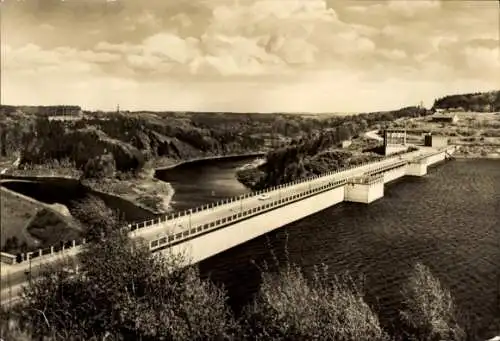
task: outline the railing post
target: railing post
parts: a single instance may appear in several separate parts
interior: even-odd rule
[[[51,246],[50,249],[50,254],[53,255],[54,253],[54,246]]]
[[[72,242],[72,247],[74,248],[76,246],[76,242],[74,239]]]
[[[42,249],[40,249],[38,250],[39,256],[40,258],[42,255]]]

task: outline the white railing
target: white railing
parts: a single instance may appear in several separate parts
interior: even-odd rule
[[[241,220],[247,219],[248,217],[258,215],[271,210],[305,198],[343,185],[348,181],[346,180],[337,180],[337,181],[326,183],[299,193],[293,194],[286,196],[281,196],[279,199],[256,206],[248,208],[246,207],[241,209],[241,211],[237,213],[233,212],[227,214],[213,221],[193,226],[183,231],[171,234],[165,234],[157,239],[150,241],[150,250],[156,250],[163,248],[168,247],[199,235],[204,234]]]

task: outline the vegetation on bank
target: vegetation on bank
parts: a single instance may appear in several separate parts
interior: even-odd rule
[[[15,254],[27,252],[40,248],[47,248],[63,240],[70,241],[76,238],[81,234],[79,228],[72,219],[57,211],[57,208],[49,209],[49,205],[43,205],[34,201],[27,200],[4,188],[0,188],[1,192],[1,207],[2,245],[0,251]]]
[[[500,91],[490,91],[490,92],[463,94],[446,96],[435,100],[433,107],[435,109],[458,109],[459,111],[474,112],[495,112],[500,111]]]
[[[78,269],[70,259],[48,269],[25,290],[20,304],[1,313],[0,336],[6,340],[105,340],[226,340],[330,340],[334,341],[393,340],[448,340],[453,341],[472,340],[476,335],[467,334],[459,324],[452,297],[424,265],[417,264],[403,291],[405,299],[401,312],[403,322],[400,329],[389,332],[381,325],[377,313],[365,300],[362,287],[348,275],[336,276],[323,267],[317,269],[312,276],[305,276],[299,267],[287,263],[279,269],[263,268],[261,285],[252,302],[237,317],[228,305],[225,291],[207,280],[201,279],[195,267],[181,267],[182,259],[174,256],[164,257],[153,256],[141,242],[133,242],[117,230],[101,235],[88,244],[80,255]],[[69,268],[77,269],[76,273],[68,271]]]
[[[374,148],[368,143],[362,148],[356,145],[346,148],[339,148],[339,144],[343,141],[358,137],[370,127],[378,126],[383,127],[400,118],[419,117],[431,114],[427,110],[416,107],[408,107],[401,110],[368,114],[363,114],[341,118],[330,119],[336,121],[335,128],[328,129],[293,140],[289,145],[268,152],[265,163],[257,167],[238,170],[237,176],[240,182],[253,189],[260,189],[285,183],[314,175],[318,175],[326,172],[383,158],[380,154],[374,152]]]
[[[401,312],[403,323],[399,329],[390,333],[381,325],[377,313],[365,300],[361,283],[348,275],[335,276],[325,267],[318,267],[311,276],[305,276],[300,267],[287,263],[281,266],[276,260],[274,268],[264,265],[261,269],[261,286],[254,299],[237,317],[228,304],[226,292],[206,279],[202,279],[194,266],[182,267],[182,256],[159,256],[151,254],[144,242],[130,240],[125,233],[117,228],[120,218],[95,201],[89,200],[81,204],[78,214],[89,232],[89,241],[79,255],[77,261],[69,259],[47,268],[26,287],[19,304],[1,312],[0,337],[6,340],[144,340],[208,341],[213,340],[330,340],[334,341],[393,340],[439,340],[462,341],[471,338],[458,323],[457,312],[451,295],[424,265],[417,264],[403,291],[404,301]]]
[[[160,164],[168,164],[200,157],[251,153],[271,148],[306,132],[316,131],[328,126],[328,122],[318,118],[305,118],[299,115],[289,115],[206,113],[161,113],[139,112],[109,113],[83,112],[74,108],[46,107],[26,107],[0,106],[0,156],[4,158],[20,155],[19,169],[10,169],[7,173],[19,175],[68,176],[81,179],[89,187],[128,199],[156,213],[165,212],[168,208],[168,202],[173,193],[171,186],[160,186],[153,176],[153,166]],[[76,110],[79,120],[52,120],[46,116]]]

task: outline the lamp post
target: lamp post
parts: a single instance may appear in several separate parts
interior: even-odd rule
[[[28,255],[29,268],[28,271],[25,271],[25,274],[28,278],[29,284],[31,288],[32,284],[32,268],[31,255],[30,253],[26,254]]]

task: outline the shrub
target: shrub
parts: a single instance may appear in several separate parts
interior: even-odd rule
[[[446,288],[443,288],[439,280],[435,278],[427,266],[417,263],[408,281],[403,289],[404,303],[404,308],[401,312],[401,314],[409,340],[427,341],[442,340],[456,341],[465,340],[465,334],[461,327],[458,325],[457,314],[451,294]]]
[[[56,335],[64,339],[71,336],[77,339],[87,340],[93,337],[101,338],[109,334],[111,339],[132,340],[230,340],[237,331],[236,325],[226,305],[224,292],[210,283],[200,279],[196,270],[191,267],[179,267],[181,259],[156,257],[141,243],[131,241],[124,232],[116,231],[94,243],[87,244],[79,257],[80,268],[76,275],[70,275],[66,272],[52,268],[44,272],[25,292],[19,315],[25,326],[30,326],[34,337]]]
[[[83,176],[86,178],[111,178],[115,176],[116,170],[116,163],[113,154],[109,153],[107,154],[98,156],[88,160],[84,167],[84,172]]]
[[[369,340],[373,341],[387,339],[386,335],[380,326],[378,318],[364,300],[360,290],[348,275],[330,279],[326,268],[316,269],[312,280],[307,280],[298,266],[288,266],[276,274],[266,271],[262,272],[262,282],[260,290],[254,302],[245,309],[242,317],[245,339],[252,340],[328,340],[358,341]]]

